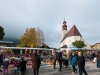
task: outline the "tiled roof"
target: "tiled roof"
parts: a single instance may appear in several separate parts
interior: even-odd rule
[[[76,26],[74,25],[64,37],[61,42],[67,38],[67,37],[74,36],[81,36],[82,37]]]

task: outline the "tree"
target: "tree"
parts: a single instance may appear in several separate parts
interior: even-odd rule
[[[1,25],[0,28],[0,40],[2,40],[5,34],[4,31],[4,29]]]
[[[40,30],[40,28],[37,28],[36,31],[37,43],[37,45],[43,45],[44,43],[44,36],[43,31]]]
[[[72,43],[75,47],[80,48],[84,48],[82,47],[86,46],[83,41],[79,41],[81,40],[77,41],[76,41]]]
[[[49,48],[49,46],[45,44],[44,45],[43,43],[42,48]]]
[[[39,29],[31,28],[27,28],[24,34],[24,35],[21,36],[20,39],[21,44],[19,44],[23,47],[32,47],[32,48],[36,46],[38,46],[43,43],[40,43],[43,41],[40,39],[45,38],[41,36],[43,36],[42,31],[38,28]]]
[[[36,44],[36,39],[35,35],[36,37],[35,28],[29,28],[31,29],[27,28],[24,34],[25,35],[22,35],[20,39],[21,45],[23,47],[31,47],[31,44]]]
[[[32,42],[31,47],[31,48],[35,48],[34,44]]]

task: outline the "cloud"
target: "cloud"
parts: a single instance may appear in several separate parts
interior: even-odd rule
[[[58,1],[52,0],[41,0],[43,1],[37,0],[10,0],[4,1],[6,0],[1,0],[0,3],[0,25],[2,25],[3,26],[5,30],[6,36],[10,36],[15,38],[19,38],[24,32],[27,27],[29,27],[27,28],[33,27],[37,28],[38,27],[43,31],[45,36],[45,40],[46,44],[47,44],[52,47],[57,47],[58,49],[60,44],[62,32],[62,26],[64,19],[64,17],[67,22],[68,29],[69,31],[75,22],[75,24],[79,30],[85,40],[90,44],[95,44],[96,42],[100,42],[99,38],[100,34],[99,31],[100,25],[99,27],[100,21],[100,14],[99,16],[100,10],[100,4],[99,6],[100,1],[98,0],[63,0],[56,0]]]

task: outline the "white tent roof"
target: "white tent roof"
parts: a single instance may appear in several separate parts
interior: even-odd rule
[[[41,48],[33,48],[21,47],[0,47],[0,49],[24,49],[37,50],[53,50],[55,49],[51,49]]]

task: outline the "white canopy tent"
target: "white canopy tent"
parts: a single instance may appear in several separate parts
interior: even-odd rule
[[[0,49],[23,49],[36,50],[54,50],[52,49],[40,48],[33,48],[21,47],[0,47]]]

